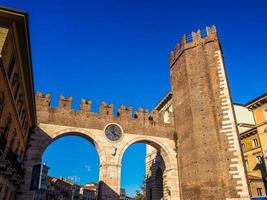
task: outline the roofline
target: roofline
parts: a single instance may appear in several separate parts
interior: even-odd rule
[[[234,101],[233,105],[235,105],[245,107],[245,105],[241,103],[235,103]]]
[[[151,112],[154,112],[152,111],[157,110],[157,108],[161,107],[160,106],[164,101],[165,99],[166,101],[167,97],[171,95],[172,97],[172,92],[170,91],[168,91],[167,94],[165,94],[163,98],[160,99],[160,100],[156,105]]]
[[[26,11],[15,8],[11,8],[6,6],[0,5],[0,10],[6,11],[8,13],[13,14],[19,16],[23,16],[27,18],[28,18],[28,12]]]
[[[258,102],[264,98],[267,98],[267,93],[265,93],[257,97],[249,102],[243,105],[246,107],[248,107]]]
[[[25,37],[24,39],[26,42],[27,47],[25,51],[26,51],[28,63],[28,70],[27,68],[31,80],[27,80],[30,82],[30,90],[32,91],[32,95],[28,93],[29,89],[26,88],[26,93],[27,95],[31,95],[28,100],[32,106],[33,112],[31,113],[33,117],[32,122],[34,126],[37,124],[37,117],[35,109],[35,92],[34,88],[33,71],[32,58],[31,51],[30,36],[29,27],[29,23],[28,12],[21,10],[8,7],[0,5],[0,12],[5,13],[10,16],[7,17],[11,19],[9,20],[15,21],[17,22],[21,20],[23,20],[24,27],[23,25],[23,32],[25,32]],[[18,23],[22,23],[22,22],[20,22]]]

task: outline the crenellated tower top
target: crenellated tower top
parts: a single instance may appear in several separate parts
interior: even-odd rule
[[[217,32],[215,25],[211,26],[208,26],[204,29],[199,29],[195,32],[190,33],[192,34],[183,34],[180,40],[180,42],[177,42],[175,48],[170,52],[169,59],[170,68],[172,68],[173,65],[183,52],[188,49],[192,48],[201,44],[204,44],[214,40],[216,40],[218,39]]]

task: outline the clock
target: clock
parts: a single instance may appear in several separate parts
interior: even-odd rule
[[[117,141],[121,138],[122,134],[122,130],[121,127],[115,124],[110,124],[106,126],[105,130],[105,134],[107,138],[111,141]]]

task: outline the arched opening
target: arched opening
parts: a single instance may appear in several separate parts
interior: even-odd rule
[[[160,151],[151,146],[147,145],[146,158],[146,199],[149,200],[161,200],[166,199],[167,197],[167,191],[168,189],[166,183],[166,170],[165,163],[160,153]],[[166,191],[166,194],[164,199],[164,197],[164,191]]]
[[[144,140],[137,140],[132,143],[130,143],[122,150],[121,161],[122,168],[121,175],[121,188],[126,190],[126,192],[130,197],[134,197],[139,199],[154,200],[159,200],[168,199],[168,192],[166,170],[166,165],[169,161],[168,162],[167,154],[159,144],[152,141]]]
[[[161,168],[159,166],[157,170],[156,169],[155,180],[155,191],[154,195],[156,198],[157,199],[162,199],[163,197],[163,172]]]
[[[75,199],[86,198],[86,196],[93,196],[92,191],[94,191],[95,199],[97,195],[97,189],[99,178],[99,171],[100,161],[99,150],[92,138],[83,133],[75,132],[67,132],[59,134],[50,141],[45,147],[41,157],[42,163],[49,167],[46,185],[46,190],[38,190],[35,193],[35,199],[41,198],[42,199]],[[87,192],[90,188],[90,193]]]

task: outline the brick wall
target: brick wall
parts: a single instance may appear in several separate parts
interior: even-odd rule
[[[215,27],[210,28],[208,26],[204,36],[201,31],[192,34],[192,41],[187,41],[188,36],[184,35],[180,43],[178,43],[175,51],[171,53],[170,57],[172,94],[175,118],[175,126],[178,136],[178,160],[181,190],[181,199],[236,199],[243,198],[248,199],[248,195],[247,184],[243,166],[237,134],[235,122],[227,80],[223,65],[220,65],[222,58],[218,59],[218,52],[220,57],[221,50]]]

